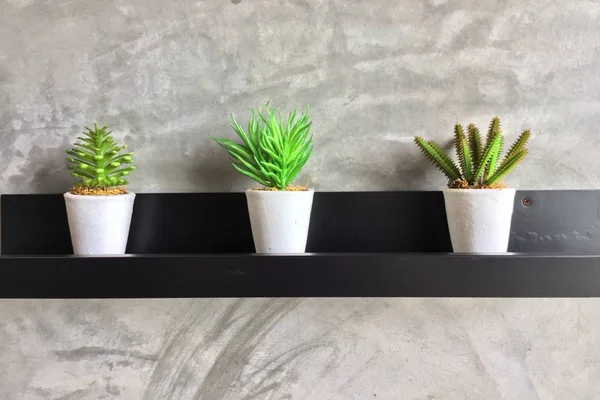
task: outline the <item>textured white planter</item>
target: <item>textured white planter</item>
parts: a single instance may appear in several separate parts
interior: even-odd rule
[[[454,252],[469,253],[501,253],[507,251],[510,233],[512,215],[514,207],[515,189],[445,189],[444,195],[449,229]]]
[[[74,254],[81,255],[104,255],[109,254],[116,255],[125,253],[129,232],[135,196],[134,193],[110,196],[95,196],[75,195],[71,193],[64,194]]]
[[[305,191],[273,191],[247,190],[246,193],[251,224],[255,247],[257,253],[304,253],[306,248],[314,191],[312,189]]]

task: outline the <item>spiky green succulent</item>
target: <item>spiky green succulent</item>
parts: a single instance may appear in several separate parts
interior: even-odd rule
[[[71,170],[73,177],[79,179],[78,185],[88,187],[102,187],[123,186],[129,183],[124,177],[130,174],[135,168],[132,157],[133,153],[121,153],[128,146],[117,144],[107,126],[100,127],[95,122],[93,129],[86,127],[82,135],[76,138],[80,141],[75,143],[73,148],[66,151],[67,155],[67,168]]]
[[[458,165],[433,141],[428,141],[419,136],[415,137],[415,142],[423,153],[448,179],[448,186],[452,188],[465,188],[469,187],[484,188],[490,188],[502,186],[502,180],[524,159],[528,151],[525,147],[530,137],[530,130],[523,131],[505,155],[501,159],[504,138],[500,128],[500,121],[498,117],[494,117],[491,122],[487,133],[485,145],[483,144],[479,130],[474,124],[469,124],[465,133],[461,124],[456,124],[454,130],[454,145],[458,160]]]
[[[287,119],[283,119],[281,113],[271,108],[268,102],[256,111],[250,110],[252,114],[248,121],[247,132],[231,115],[231,126],[242,141],[236,142],[223,138],[211,138],[228,152],[234,168],[238,171],[264,186],[281,190],[286,190],[311,156],[313,147],[310,132],[312,122],[309,121],[309,107],[298,118],[296,110],[288,114]]]

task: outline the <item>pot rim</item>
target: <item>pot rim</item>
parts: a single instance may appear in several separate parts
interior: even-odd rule
[[[72,200],[76,199],[84,201],[108,201],[123,200],[135,197],[136,193],[132,192],[128,192],[123,194],[113,195],[106,195],[102,196],[98,195],[80,195],[74,194],[70,192],[67,192],[63,195],[65,199],[68,199]]]
[[[512,191],[516,192],[518,190],[514,188],[505,188],[483,189],[467,188],[463,189],[453,188],[446,188],[442,190],[444,191],[442,192],[454,193],[483,193],[483,194],[487,193],[510,192]]]
[[[245,193],[267,193],[286,194],[290,194],[294,193],[301,194],[311,193],[314,192],[314,188],[307,188],[306,190],[298,191],[274,191],[270,190],[250,189],[245,189]]]

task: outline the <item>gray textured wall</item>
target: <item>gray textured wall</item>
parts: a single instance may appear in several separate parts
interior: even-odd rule
[[[139,169],[132,177],[132,189],[140,191],[239,191],[251,183],[235,174],[220,150],[206,139],[210,135],[229,135],[228,112],[246,118],[246,109],[271,98],[282,109],[311,104],[316,146],[314,156],[301,178],[320,190],[434,189],[443,186],[442,177],[423,162],[410,142],[413,134],[448,139],[454,121],[486,124],[493,115],[499,115],[509,136],[529,126],[534,134],[531,157],[507,183],[524,188],[589,188],[600,184],[599,99],[600,2],[579,0],[450,0],[203,0],[68,0],[62,1],[0,0],[0,193],[65,192],[71,181],[64,169],[63,151],[85,123],[95,120],[108,124],[136,151]],[[118,301],[5,301],[0,304],[0,398],[9,400],[146,399],[428,399],[600,399],[600,320],[597,300],[340,300],[256,300]]]

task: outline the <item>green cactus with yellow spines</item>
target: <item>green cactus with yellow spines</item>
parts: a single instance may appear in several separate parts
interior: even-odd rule
[[[469,124],[465,135],[462,125],[456,124],[454,130],[454,146],[458,160],[458,164],[453,161],[438,145],[431,141],[427,141],[421,137],[415,137],[415,143],[423,153],[448,179],[448,187],[453,188],[495,188],[504,187],[503,179],[524,159],[528,152],[526,145],[531,135],[529,130],[523,131],[502,159],[501,156],[504,140],[500,127],[500,121],[498,117],[494,117],[491,122],[487,133],[485,145],[483,144],[479,130],[474,124]]]

